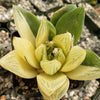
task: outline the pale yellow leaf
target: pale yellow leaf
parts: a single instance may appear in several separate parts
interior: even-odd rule
[[[12,51],[0,59],[0,65],[5,69],[23,78],[32,78],[36,77],[37,73],[35,69],[27,63],[14,52],[16,51]]]
[[[86,55],[86,51],[80,47],[78,46],[74,46],[69,53],[65,61],[65,63],[62,68],[61,70],[62,72],[66,72],[71,71],[78,67],[83,61],[84,60]]]
[[[35,55],[39,63],[41,60],[47,60],[47,56],[46,45],[45,44],[41,44],[37,49],[36,47],[35,54]]]
[[[65,74],[61,73],[56,73],[55,75],[51,76],[44,73],[41,73],[41,74],[37,76],[37,80],[39,89],[42,94],[43,95],[45,99],[52,100],[58,100],[64,95],[67,90],[69,86],[69,81]]]
[[[45,100],[60,100],[66,93],[69,87],[69,82],[68,78],[67,78],[64,84],[56,90],[53,94],[49,96],[44,93],[40,88],[39,86],[39,89]]]
[[[70,79],[77,80],[93,80],[99,78],[100,78],[100,69],[97,67],[89,66],[81,65],[74,70],[67,73],[66,74]]]
[[[42,19],[38,32],[36,39],[36,47],[37,47],[42,44],[43,44],[47,41],[49,36],[49,32],[47,23],[46,19]]]
[[[61,67],[61,63],[57,60],[55,59],[50,61],[48,60],[42,60],[40,63],[41,67],[45,73],[50,74],[48,75],[52,75],[55,74]]]
[[[26,39],[30,41],[35,48],[35,37],[33,33],[32,32],[32,31],[29,26],[26,20],[20,11],[20,10],[13,8],[14,21],[17,29],[21,37]]]
[[[13,40],[13,44],[17,54],[25,60],[23,61],[25,61],[35,68],[39,68],[39,65],[36,59],[35,54],[35,49],[32,44],[31,42],[26,39],[21,38],[17,37],[14,37]]]
[[[71,33],[68,32],[63,34],[57,35],[53,38],[53,40],[56,46],[60,47],[63,51],[65,55],[67,55],[72,46],[73,42],[73,37],[72,39]]]

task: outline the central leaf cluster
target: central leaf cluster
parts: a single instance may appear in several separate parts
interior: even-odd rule
[[[79,66],[83,61],[85,58],[86,53],[85,50],[84,51],[81,47],[75,46],[73,48],[73,38],[71,34],[71,33],[68,32],[63,34],[57,35],[52,38],[52,41],[49,41],[49,33],[50,31],[48,27],[48,21],[46,19],[42,19],[38,32],[36,39],[36,45],[35,54],[36,58],[40,64],[40,69],[41,67],[43,71],[47,74],[52,75],[59,71],[63,72],[67,72],[72,70]]]

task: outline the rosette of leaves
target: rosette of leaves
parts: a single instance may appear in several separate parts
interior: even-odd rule
[[[13,6],[13,12],[15,24],[18,31],[20,35],[20,37],[14,37],[13,40],[14,50],[9,53],[0,59],[0,65],[4,68],[19,76],[23,78],[27,78],[28,79],[37,77],[37,79],[38,87],[45,100],[58,100],[63,97],[67,90],[68,90],[69,84],[70,84],[69,79],[78,80],[90,80],[100,78],[100,59],[96,54],[91,51],[86,50],[74,44],[78,43],[77,42],[82,32],[82,28],[84,24],[84,18],[85,14],[84,9],[83,7],[76,7],[76,5],[66,5],[68,6],[64,7],[56,12],[55,12],[50,21],[47,20],[43,18],[41,21],[34,15],[30,13],[22,8],[15,6]]]

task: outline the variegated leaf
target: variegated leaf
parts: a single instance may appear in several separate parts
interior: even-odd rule
[[[17,6],[13,6],[13,11],[14,21],[18,31],[21,37],[22,37],[29,40],[30,42],[31,40],[31,42],[35,47],[35,37],[37,34],[38,29],[40,24],[40,22],[36,17],[36,16],[30,13],[24,9]]]
[[[35,68],[39,68],[39,65],[36,59],[35,54],[35,49],[31,43],[31,42],[26,39],[21,38],[17,37],[14,37],[13,40],[13,44],[17,54],[21,57],[23,58],[21,59],[23,59],[28,63]]]
[[[62,97],[63,97],[67,90],[69,86],[69,81],[65,74],[61,73],[56,73],[56,74],[52,76],[42,73],[41,74],[37,76],[37,80],[39,89],[42,94],[46,100],[58,100]]]
[[[41,44],[37,49],[36,47],[35,54],[35,55],[39,63],[41,60],[47,60],[47,56],[46,45],[45,44]]]
[[[62,68],[61,70],[62,72],[66,72],[71,71],[78,67],[84,60],[86,55],[86,51],[80,47],[78,46],[74,46],[69,53],[65,61],[65,63]]]
[[[5,69],[23,78],[29,78],[27,79],[32,78],[36,77],[37,73],[35,69],[27,63],[19,56],[14,52],[16,51],[12,51],[0,59],[0,65]]]
[[[56,59],[54,60],[50,60],[52,61],[46,60],[42,60],[40,63],[41,67],[45,73],[50,74],[48,75],[52,75],[56,73],[61,67],[61,63],[57,60]]]
[[[36,47],[40,46],[40,45],[45,43],[47,40],[48,42],[49,32],[47,21],[46,19],[42,19],[38,32],[36,39]]]
[[[73,37],[72,39],[71,33],[68,32],[64,34],[56,35],[53,39],[53,40],[56,46],[61,48],[63,51],[65,55],[67,55],[72,46],[73,42]]]
[[[65,74],[67,74],[69,78],[76,80],[91,80],[95,79],[100,78],[100,57],[96,55],[96,54],[91,51],[87,50],[86,53],[86,57],[83,63],[81,63],[83,64],[79,66],[79,67],[72,71],[68,73]]]

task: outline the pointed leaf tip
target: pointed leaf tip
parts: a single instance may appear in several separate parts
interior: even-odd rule
[[[36,47],[41,46],[39,45],[46,43],[44,42],[48,41],[49,33],[47,22],[47,20],[43,18],[40,25],[36,39]]]
[[[35,37],[37,34],[38,29],[40,24],[40,22],[37,18],[36,16],[24,9],[20,7],[14,5],[13,7],[13,11],[14,21],[19,34],[20,34],[21,37],[26,39],[30,41],[31,41],[31,42],[34,46],[35,48]]]
[[[80,7],[76,8],[77,9],[70,11],[72,12],[65,13],[57,22],[56,26],[57,34],[61,34],[66,32],[67,31],[71,33],[72,35],[73,37],[74,35],[74,44],[76,44],[82,32],[82,29],[84,24],[85,12],[83,7]]]
[[[54,13],[52,17],[51,16],[51,21],[54,25],[55,27],[56,25],[56,24],[58,21],[64,14],[69,12],[77,8],[75,4],[69,4],[71,5],[66,5],[68,6],[63,7]]]

